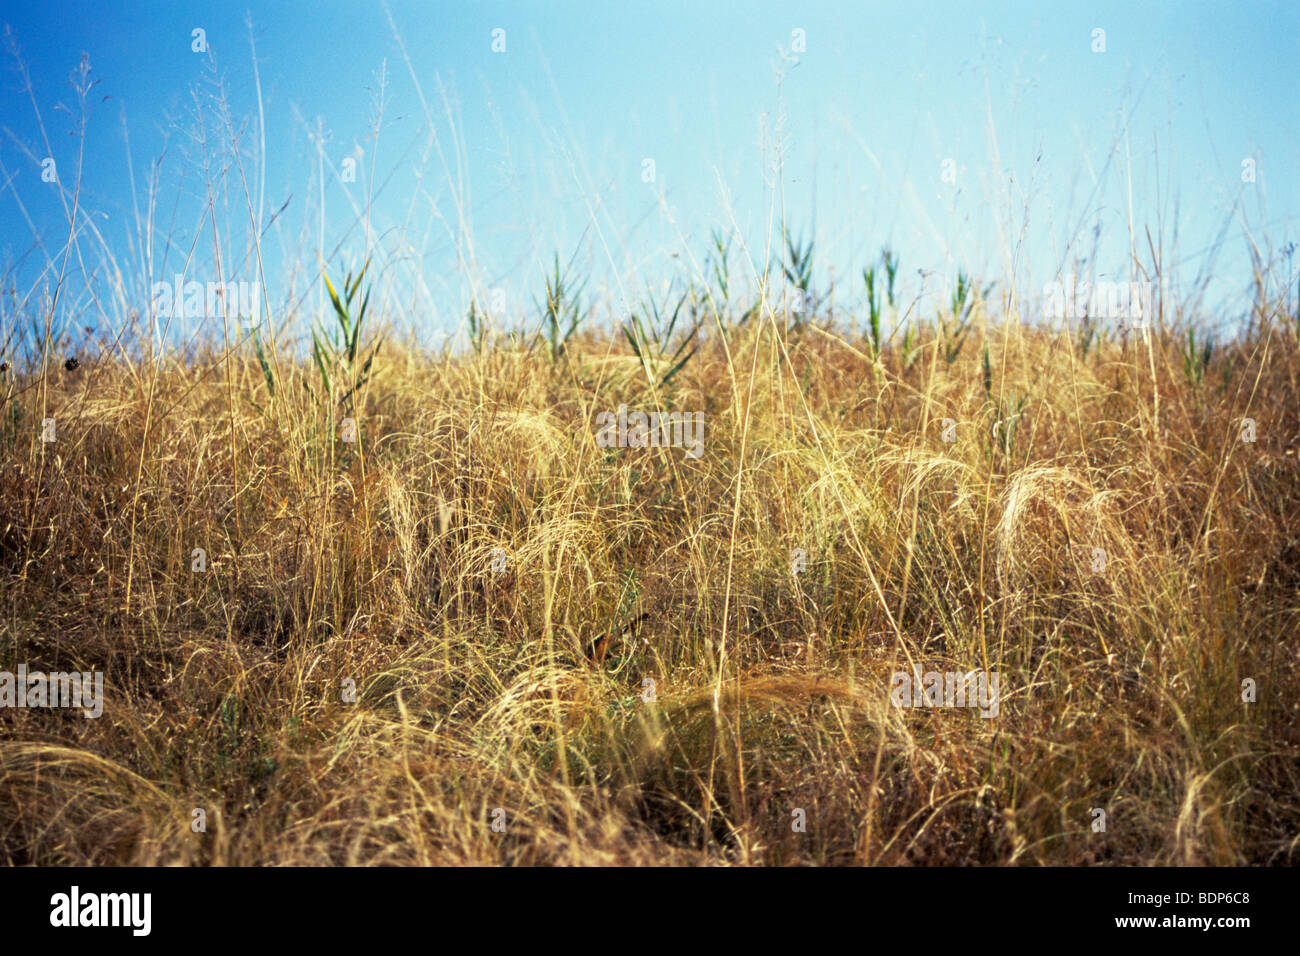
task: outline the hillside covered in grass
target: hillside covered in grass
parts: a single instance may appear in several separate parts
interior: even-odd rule
[[[666,310],[609,330],[567,324],[562,291],[550,287],[540,335],[499,333],[472,320],[469,348],[441,352],[361,326],[355,285],[335,283],[340,329],[304,357],[250,335],[188,355],[112,350],[72,363],[52,348],[42,364],[0,374],[0,670],[103,672],[103,716],[66,709],[9,709],[0,714],[0,859],[9,864],[1288,864],[1299,853],[1300,356],[1295,319],[1261,295],[1245,328],[1207,349],[1187,316],[1162,314],[1148,331],[1019,321],[1000,295],[965,289],[949,310],[892,337],[758,303],[747,311],[692,294],[671,330]],[[972,707],[900,707],[890,698],[896,675],[977,671],[1000,678],[996,717]],[[597,442],[601,414],[702,413],[701,451]]]

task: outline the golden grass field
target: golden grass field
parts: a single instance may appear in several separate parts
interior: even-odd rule
[[[265,371],[247,339],[186,356],[106,351],[69,370],[53,348],[42,367],[0,374],[0,667],[104,672],[104,716],[24,708],[0,712],[0,861],[9,864],[824,864],[1295,864],[1300,846],[1297,624],[1300,620],[1300,351],[1295,320],[1261,293],[1249,323],[1204,361],[1186,346],[1186,316],[1160,313],[1152,331],[1117,334],[1021,322],[998,293],[973,301],[969,336],[957,343],[937,320],[919,322],[907,347],[761,306],[746,318],[696,297],[698,350],[674,376],[617,330],[584,327],[554,348],[488,330],[467,350],[432,351],[378,326],[362,338],[379,346],[367,377],[337,354],[329,392],[314,360],[268,345]],[[704,412],[704,450],[599,447],[595,416],[619,407]],[[1000,713],[891,705],[891,673],[995,670],[1001,677]],[[359,423],[354,443],[341,438],[344,416]],[[42,442],[43,419],[57,422],[57,440]],[[596,663],[585,652],[612,631]]]

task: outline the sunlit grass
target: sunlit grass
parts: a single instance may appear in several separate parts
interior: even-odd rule
[[[1300,618],[1300,319],[1264,251],[1237,325],[1166,298],[1156,251],[1127,265],[1162,291],[1145,331],[1090,314],[1057,322],[1036,317],[1033,290],[954,266],[950,294],[922,299],[894,281],[914,268],[888,249],[862,271],[863,307],[822,277],[816,234],[793,236],[774,198],[766,250],[719,228],[700,257],[683,236],[678,274],[625,277],[626,309],[571,256],[538,255],[534,296],[503,308],[473,258],[471,236],[453,229],[467,301],[444,303],[464,330],[432,347],[403,322],[435,299],[409,253],[427,238],[371,227],[372,195],[356,203],[360,254],[326,249],[322,198],[316,247],[288,265],[293,293],[251,330],[224,314],[183,342],[132,297],[156,263],[120,264],[105,244],[82,250],[91,215],[69,200],[70,237],[33,288],[9,295],[0,323],[0,670],[102,670],[108,692],[102,718],[41,708],[0,711],[0,861],[45,864],[1097,864],[1295,863],[1300,825],[1300,687],[1294,637]],[[260,228],[238,251],[235,227],[214,230],[209,279],[262,276],[261,167],[245,154],[256,131],[240,147],[203,140],[229,175],[203,186]],[[892,706],[892,675],[916,669],[1000,674],[999,712]],[[597,415],[619,409],[704,414],[703,455],[677,447],[607,448],[596,443]],[[65,287],[85,250],[104,275],[128,275],[102,302],[98,340],[70,337]],[[236,140],[223,87],[213,78],[204,103]],[[173,236],[154,236],[155,193],[137,230],[148,248],[171,247]],[[429,132],[439,124],[407,60]],[[318,131],[315,187],[323,197],[326,161]],[[82,111],[92,83],[85,61],[76,90]],[[455,183],[449,183],[459,229],[469,220]],[[383,128],[383,73],[371,129]]]
[[[4,667],[103,669],[109,694],[102,720],[37,709],[5,713],[0,756],[4,856],[8,862],[410,862],[1225,863],[1293,861],[1297,809],[1294,630],[1297,614],[1296,340],[1268,324],[1216,348],[1201,376],[1184,375],[1183,334],[1154,336],[1155,382],[1140,334],[1080,353],[1071,337],[995,324],[951,358],[943,327],[924,330],[912,369],[886,344],[877,360],[823,323],[799,327],[771,314],[729,340],[698,334],[696,354],[671,381],[671,407],[706,412],[706,454],[696,462],[675,448],[598,449],[593,415],[622,403],[650,410],[655,382],[616,331],[570,337],[561,377],[548,350],[520,352],[489,341],[481,352],[432,356],[387,338],[357,399],[358,442],[344,442],[320,405],[287,403],[319,370],[287,362],[271,395],[254,356],[205,355],[136,375],[111,359],[49,377],[45,414],[59,422],[57,443],[40,442],[36,388],[6,373],[3,508]],[[890,707],[890,674],[923,670],[996,669],[1003,680],[1001,713]],[[1014,440],[992,435],[1002,383],[1022,399]],[[598,667],[583,649],[638,612],[649,618],[614,641]],[[226,401],[218,364],[259,404]],[[192,809],[206,809],[208,832],[190,833]],[[1241,441],[1242,418],[1257,419],[1257,441]],[[1255,678],[1259,700],[1243,704],[1241,681]],[[1093,808],[1108,812],[1107,832],[1092,832]],[[733,405],[729,368],[747,369]],[[207,571],[191,571],[193,548],[207,550]],[[940,438],[942,418],[958,422],[954,443]],[[807,552],[802,573],[791,573],[793,548]],[[794,810],[805,810],[807,832],[792,831]]]

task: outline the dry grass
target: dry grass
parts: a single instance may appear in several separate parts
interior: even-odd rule
[[[1297,861],[1300,777],[1296,628],[1300,615],[1300,354],[1292,327],[1261,304],[1258,321],[1217,354],[1201,382],[1185,376],[1175,330],[1110,340],[1083,352],[1069,335],[990,320],[950,365],[930,326],[909,369],[892,346],[876,361],[824,321],[792,325],[771,314],[700,334],[700,350],[665,389],[649,381],[621,335],[579,332],[558,360],[496,340],[469,354],[429,354],[389,339],[357,397],[358,443],[339,441],[337,417],[303,388],[315,370],[281,355],[274,397],[249,349],[153,362],[112,358],[1,379],[0,669],[103,670],[107,698],[102,718],[31,708],[0,714],[0,860],[12,864],[846,864],[1277,864]],[[1002,675],[1001,713],[891,707],[890,675],[915,663],[930,671],[993,669]],[[594,415],[619,407],[705,412],[705,451],[598,448]],[[650,616],[593,666],[583,649],[643,611]],[[1026,397],[1009,442],[992,436],[1002,395]],[[791,575],[791,549],[807,550],[807,570]],[[57,442],[39,440],[44,416],[57,420]],[[1255,444],[1239,438],[1245,416],[1259,423]],[[1107,810],[1107,832],[1092,832],[1092,808]],[[207,832],[190,832],[193,809],[206,810]],[[1258,682],[1258,701],[1242,702],[1242,679]],[[190,571],[195,547],[207,550],[208,570]],[[942,442],[942,419],[957,420],[956,442]]]

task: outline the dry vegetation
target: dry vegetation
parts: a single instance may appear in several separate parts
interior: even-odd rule
[[[103,670],[108,700],[99,720],[58,709],[0,713],[0,860],[12,864],[1000,864],[1283,864],[1296,862],[1300,781],[1296,628],[1300,585],[1300,360],[1294,320],[1261,293],[1247,327],[1202,367],[1184,353],[1186,316],[1163,315],[1154,334],[1090,335],[1019,324],[1000,301],[973,300],[972,329],[954,356],[940,322],[920,324],[908,349],[759,308],[746,321],[696,294],[698,352],[666,384],[619,333],[584,328],[557,344],[483,332],[469,351],[432,353],[389,336],[356,395],[340,399],[356,369],[340,357],[329,399],[314,361],[271,350],[265,372],[249,342],[187,358],[112,357],[3,373],[0,403],[0,669]],[[1002,675],[1001,713],[891,707],[890,674],[917,664],[930,671],[993,669]],[[594,416],[619,406],[705,412],[705,450],[598,448]],[[583,651],[612,628],[616,637],[598,666]],[[339,438],[345,415],[361,423],[356,444]],[[57,420],[57,442],[40,441],[42,418]],[[1093,807],[1108,811],[1107,832],[1092,832]],[[190,832],[193,809],[206,809],[207,832]],[[1242,679],[1257,681],[1258,701],[1242,702]],[[793,548],[807,550],[806,571],[792,574]],[[942,419],[958,421],[955,443],[942,441]],[[1257,441],[1241,440],[1244,417],[1257,421]],[[806,833],[792,830],[793,809],[806,810]],[[208,569],[190,570],[200,546]]]
[[[864,273],[868,307],[850,322],[829,296],[792,315],[784,288],[812,289],[812,246],[787,240],[775,271],[748,248],[750,290],[730,280],[724,243],[700,266],[683,243],[685,284],[623,326],[597,316],[555,258],[534,316],[486,316],[475,302],[454,348],[434,352],[398,330],[422,306],[407,252],[428,242],[371,227],[382,171],[347,193],[357,220],[330,228],[376,259],[376,271],[331,287],[336,324],[303,341],[318,255],[326,257],[324,209],[308,207],[286,269],[289,302],[246,336],[226,317],[199,349],[155,350],[133,290],[146,276],[263,279],[260,240],[285,209],[264,204],[267,130],[234,114],[215,66],[199,90],[185,158],[209,203],[196,235],[162,234],[161,158],[151,170],[135,262],[118,263],[81,197],[82,154],[58,182],[69,225],[63,245],[39,239],[36,282],[0,302],[0,670],[103,671],[107,701],[97,720],[68,709],[0,709],[0,862],[11,864],[1294,864],[1300,844],[1300,658],[1300,325],[1277,254],[1255,250],[1255,291],[1241,323],[1160,300],[1151,332],[1119,332],[1096,320],[1045,322],[1013,279],[995,286],[960,278],[949,307],[894,305],[895,257]],[[703,456],[672,448],[601,448],[596,415],[620,407],[705,413]],[[912,669],[1000,674],[1000,712],[891,706],[891,674]],[[106,332],[100,352],[70,360],[60,324],[99,309]],[[436,118],[402,49],[433,149],[436,129],[460,152],[455,112]],[[73,136],[83,136],[94,82],[86,56],[74,77]],[[435,221],[460,252],[469,246],[463,194],[447,172],[457,222]],[[1127,267],[1159,282],[1164,270],[1148,231],[1153,261]],[[313,193],[328,180],[319,127]],[[1208,320],[1236,331],[1207,350]],[[6,34],[26,93],[33,92],[13,36]],[[371,132],[384,128],[384,74]],[[413,193],[407,222],[430,218]]]

